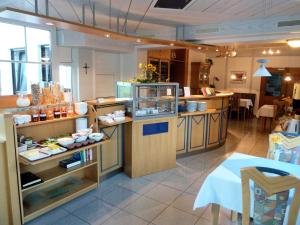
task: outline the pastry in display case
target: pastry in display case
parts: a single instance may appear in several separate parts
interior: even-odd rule
[[[134,120],[141,119],[146,119],[163,117],[176,116],[177,114],[178,96],[178,83],[137,83],[121,82],[117,82],[117,98],[132,98],[132,100],[126,104],[126,111]]]

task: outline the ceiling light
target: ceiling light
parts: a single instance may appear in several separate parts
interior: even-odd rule
[[[110,38],[112,36],[108,33],[104,35],[106,38]]]
[[[290,39],[292,40],[287,40],[287,44],[291,47],[293,48],[297,48],[300,47],[300,39]]]
[[[219,52],[219,49],[217,47],[216,52]]]
[[[233,80],[235,80],[237,78],[235,74],[233,74],[229,77]]]
[[[53,26],[54,24],[50,22],[45,23],[46,25]]]
[[[272,49],[269,49],[268,52],[268,54],[273,55],[274,53]]]
[[[237,55],[237,52],[234,50],[230,52],[229,56],[234,57]]]
[[[292,80],[291,76],[287,76],[283,79],[288,82]]]
[[[174,43],[170,43],[170,46],[174,46]]]
[[[265,63],[270,62],[270,60],[264,59],[260,59],[256,61],[259,63],[260,63],[259,69],[255,72],[253,76],[258,77],[267,77],[271,76],[270,72],[265,68]]]
[[[141,43],[141,39],[138,38],[136,41],[137,43]]]
[[[267,52],[265,49],[262,51],[262,55],[263,53],[264,55],[268,53]]]
[[[199,50],[201,50],[203,48],[200,46],[196,48]]]
[[[277,50],[276,53],[279,54],[280,54],[280,50]]]

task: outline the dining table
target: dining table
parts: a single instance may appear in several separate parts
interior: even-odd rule
[[[233,153],[207,176],[196,197],[194,204],[194,209],[205,207],[210,204],[212,204],[212,224],[215,225],[219,224],[218,222],[220,206],[230,210],[233,212],[242,213],[242,187],[240,169],[247,167],[267,167],[285,171],[298,178],[300,178],[300,166],[288,163],[265,158],[257,157],[240,153]],[[300,209],[298,212],[297,225],[300,224]],[[285,225],[287,222],[287,217],[289,209],[288,205],[285,220]],[[251,201],[250,213],[253,209],[254,201]],[[293,193],[291,189],[289,199],[291,200]],[[253,197],[253,188],[250,193]]]
[[[244,107],[248,109],[250,109],[250,107],[253,107],[253,104],[251,99],[246,99],[243,98],[239,99],[239,105],[240,107]]]

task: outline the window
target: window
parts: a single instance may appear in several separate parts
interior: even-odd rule
[[[59,82],[63,87],[68,89],[72,89],[72,76],[71,74],[72,72],[71,67],[72,69],[71,65],[59,65]]]
[[[51,60],[51,35],[50,31],[16,25],[4,23],[0,22],[0,32],[1,36],[0,49],[0,95],[12,95],[18,92],[25,92],[30,93],[30,83],[37,83],[41,81],[52,81]]]

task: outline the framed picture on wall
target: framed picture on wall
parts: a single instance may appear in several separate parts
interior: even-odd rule
[[[231,83],[245,83],[247,78],[246,73],[246,71],[231,71],[230,74],[230,79]]]

